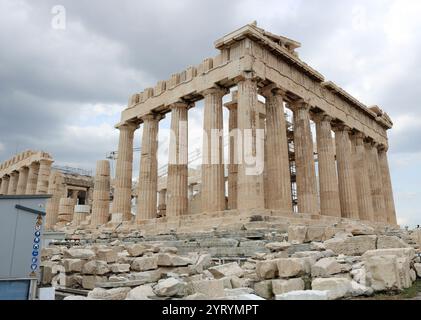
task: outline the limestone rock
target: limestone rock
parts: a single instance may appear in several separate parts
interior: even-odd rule
[[[257,276],[261,279],[272,279],[277,277],[278,275],[278,271],[277,260],[268,260],[264,261],[261,261],[257,262],[256,266],[256,270]]]
[[[373,256],[393,255],[399,257],[408,257],[411,261],[415,256],[415,250],[412,248],[393,248],[389,249],[384,249],[370,250],[364,253],[362,257],[367,258]]]
[[[158,269],[159,270],[155,270],[140,272],[132,272],[127,275],[128,280],[133,280],[142,282],[143,280],[143,284],[149,283],[156,282],[161,278],[162,274],[162,272]]]
[[[233,276],[242,277],[244,273],[244,270],[239,266],[237,262],[232,262],[234,263],[230,263],[217,266],[207,269],[211,272],[215,279],[220,279],[220,278]]]
[[[305,285],[304,281],[300,278],[294,278],[292,279],[286,280],[280,279],[272,280],[272,290],[274,295],[278,295],[286,293],[292,291],[298,291],[303,290],[305,289]]]
[[[276,252],[288,250],[287,249],[292,245],[288,242],[273,242],[265,245],[265,249],[266,248],[272,252]]]
[[[118,258],[117,253],[115,250],[111,249],[101,249],[97,251],[97,259],[100,260],[110,263],[116,262]]]
[[[100,276],[94,275],[86,275],[82,277],[82,287],[85,289],[89,289],[91,290],[95,288],[97,284],[99,284],[107,281],[107,277]]]
[[[151,285],[147,284],[146,285],[142,285],[130,290],[128,294],[127,295],[126,300],[151,300],[150,298],[155,296],[155,294],[153,290]]]
[[[376,249],[376,241],[377,237],[373,235],[362,235],[364,236],[359,236],[343,238],[335,238],[328,240],[324,243],[326,248],[331,250],[337,254],[343,254],[349,256],[355,256],[364,254],[367,251]]]
[[[75,248],[70,248],[70,249],[64,251],[64,256],[68,258],[77,259],[87,260],[94,257],[95,255],[94,251],[89,249]]]
[[[272,280],[263,280],[265,281],[256,282],[254,285],[254,290],[257,295],[266,299],[270,299],[273,297]]]
[[[367,273],[367,281],[370,286],[376,291],[394,290],[398,290],[402,289],[398,266],[397,257],[393,255],[375,255],[367,257],[365,262],[365,266]]]
[[[160,266],[168,267],[185,266],[192,264],[192,262],[189,258],[176,255],[168,253],[159,253],[157,259],[157,265]]]
[[[116,264],[112,264],[109,266],[112,272],[115,273],[125,273],[130,271],[130,264],[124,264],[114,263]]]
[[[189,295],[184,298],[184,300],[207,300],[208,298],[205,294],[199,293],[196,293]]]
[[[63,260],[63,264],[65,271],[65,272],[69,273],[70,272],[81,272],[82,270],[83,264],[84,262],[80,259],[65,259]]]
[[[286,258],[284,259],[278,259],[277,261],[278,273],[281,278],[295,277],[303,275],[309,271],[307,265],[306,261],[302,258]]]
[[[322,226],[309,226],[307,229],[307,230],[304,242],[309,243],[307,242],[320,241],[324,241],[325,239],[325,231],[326,227]]]
[[[102,288],[95,288],[91,291],[88,294],[88,298],[92,299],[109,300],[124,300],[129,292],[131,288],[123,287],[121,288],[115,288],[107,290]]]
[[[327,291],[329,299],[333,300],[337,299],[342,298],[351,293],[352,289],[350,280],[343,278],[318,278],[313,280],[311,285],[313,290]]]
[[[145,253],[147,249],[144,245],[140,244],[134,244],[132,245],[126,246],[126,249],[130,256],[133,257],[137,257],[141,256]]]
[[[377,245],[377,249],[399,248],[406,248],[411,247],[401,239],[395,236],[390,236],[380,235],[379,237],[378,235]]]
[[[186,293],[186,284],[182,281],[178,279],[174,278],[169,278],[165,279],[159,280],[158,284],[154,287],[154,291],[157,296],[166,297],[180,296],[184,296]]]
[[[198,281],[192,281],[192,287],[193,293],[200,293],[205,295],[206,297],[211,298],[221,297],[224,296],[224,285],[223,280],[202,280]]]
[[[370,296],[373,294],[374,290],[370,287],[368,287],[359,283],[355,281],[351,281],[351,295],[355,297],[358,296]]]
[[[226,296],[239,296],[249,294],[253,294],[254,292],[254,290],[250,288],[246,287],[242,288],[228,289],[224,289],[225,295]]]
[[[110,270],[106,262],[105,261],[97,260],[93,260],[88,262],[83,266],[82,273],[84,274],[99,275],[103,275],[109,272]]]
[[[68,296],[62,299],[65,300],[90,300],[87,297],[83,296],[73,295],[69,295],[71,296]]]
[[[328,294],[327,291],[309,290],[301,290],[299,291],[293,291],[279,295],[276,295],[275,300],[329,300]]]
[[[131,265],[131,269],[135,271],[143,271],[154,270],[158,268],[158,257],[156,256],[146,256],[144,257],[139,257],[134,259]]]
[[[201,273],[205,269],[206,269],[211,265],[212,261],[212,256],[209,254],[201,254],[198,258],[195,264],[195,268],[197,272]]]
[[[311,268],[311,274],[313,278],[320,277],[328,277],[332,275],[340,273],[342,269],[341,265],[337,262],[335,258],[323,258],[315,263]]]
[[[307,231],[307,227],[305,226],[289,226],[288,229],[288,242],[292,243],[293,241],[299,244],[301,244],[305,242]]]

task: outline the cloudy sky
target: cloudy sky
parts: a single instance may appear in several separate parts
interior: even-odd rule
[[[323,74],[326,78],[335,82],[367,105],[378,104],[392,117],[395,127],[389,133],[391,146],[389,156],[399,221],[403,225],[421,224],[421,114],[421,1],[400,0],[342,1],[333,0],[219,1],[144,1],[124,0],[58,1],[0,0],[0,161],[6,160],[15,153],[28,149],[49,151],[59,165],[67,165],[93,170],[96,160],[105,158],[106,153],[117,148],[118,132],[113,128],[130,95],[154,84],[187,67],[217,54],[213,46],[214,40],[256,19],[259,26],[276,34],[281,34],[301,42],[300,57]],[[196,112],[190,112],[189,130],[197,133],[190,136],[190,151],[200,146],[200,131],[202,120],[202,108],[199,103]],[[160,124],[160,163],[164,164],[167,145],[166,132],[170,116]],[[57,6],[63,6],[66,16],[64,30],[57,17]],[[141,131],[136,136],[135,146],[139,146]],[[135,175],[138,170],[136,157]]]

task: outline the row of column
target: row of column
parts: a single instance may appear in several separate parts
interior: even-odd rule
[[[34,162],[28,166],[25,166],[0,178],[0,195],[23,195],[46,194],[48,190],[48,183],[53,160],[43,159],[38,162]]]
[[[361,133],[354,134],[349,127],[336,123],[332,126],[332,118],[325,114],[311,115],[310,105],[301,99],[287,104],[294,114],[294,142],[298,204],[298,212],[386,222],[396,223],[389,169],[385,148],[366,141]],[[286,123],[284,113],[284,92],[273,84],[264,88],[259,92],[266,97],[266,123],[260,121],[257,100],[258,88],[256,79],[245,77],[238,82],[238,100],[228,104],[230,140],[229,144],[230,162],[228,169],[228,209],[246,210],[264,208],[292,212],[291,180]],[[215,87],[204,92],[204,127],[201,195],[203,212],[225,211],[225,189],[223,151],[223,108],[222,99],[227,89]],[[166,198],[166,216],[171,217],[187,214],[188,198],[188,110],[191,105],[185,101],[170,105],[172,116]],[[136,222],[157,216],[157,144],[160,115],[151,114],[142,117],[143,129]],[[119,127],[120,133],[114,198],[112,214],[121,214],[123,221],[130,220],[133,152],[133,139],[137,124],[125,123]],[[257,156],[261,129],[265,131],[265,173],[250,174],[250,165],[245,160]],[[318,161],[319,191],[317,185],[312,134],[310,124],[311,116],[316,123]],[[239,138],[236,134],[244,134],[240,143],[242,147],[241,158],[236,154]],[[245,147],[247,131],[251,132],[251,148]],[[335,140],[331,135],[335,130]]]

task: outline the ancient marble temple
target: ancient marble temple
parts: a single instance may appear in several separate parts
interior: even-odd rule
[[[143,127],[137,209],[135,220],[138,224],[158,217],[158,207],[165,207],[166,219],[187,215],[189,203],[188,172],[188,115],[195,111],[195,102],[204,99],[203,144],[201,175],[201,213],[267,210],[281,214],[292,215],[295,204],[299,213],[369,221],[387,224],[397,224],[387,155],[388,147],[387,130],[392,128],[391,119],[377,106],[367,107],[300,59],[296,51],[301,45],[296,41],[267,32],[252,23],[228,34],[214,43],[220,53],[215,57],[206,59],[197,66],[193,66],[131,96],[127,107],[122,113],[120,123],[115,126],[120,131],[112,213],[114,221],[131,221],[131,202],[133,159],[133,140],[138,128]],[[166,190],[158,190],[157,145],[159,122],[167,113],[171,113],[171,132]],[[224,163],[223,135],[217,133],[223,129],[223,107],[229,109],[229,163]],[[287,108],[293,113],[291,137],[290,138],[284,114]],[[231,94],[232,102],[223,104],[223,97]],[[311,123],[315,123],[315,138],[311,129]],[[256,161],[250,166],[250,158]]]

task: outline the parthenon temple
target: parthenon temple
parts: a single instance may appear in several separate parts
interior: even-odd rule
[[[193,66],[131,96],[127,108],[121,113],[121,121],[115,126],[120,132],[114,186],[114,198],[111,211],[113,222],[132,221],[131,208],[133,161],[133,140],[137,129],[143,126],[139,180],[137,188],[138,200],[135,224],[140,225],[172,221],[181,223],[189,214],[188,149],[188,129],[189,113],[195,112],[195,103],[204,99],[203,142],[200,187],[200,213],[236,216],[243,213],[275,215],[289,217],[302,213],[314,219],[326,217],[360,220],[393,225],[397,223],[387,156],[388,146],[387,132],[393,125],[388,115],[377,106],[367,107],[331,81],[326,81],[322,75],[300,59],[296,51],[300,46],[299,42],[265,31],[252,23],[228,34],[215,42],[215,46],[220,52],[216,57],[206,59],[197,66]],[[158,188],[157,141],[159,122],[167,113],[171,113],[171,132],[166,186]],[[223,107],[229,109],[229,161],[224,163],[223,124]],[[292,130],[285,118],[286,109],[293,113]],[[231,94],[231,102],[223,104],[223,97]],[[315,140],[310,124],[315,123]]]

